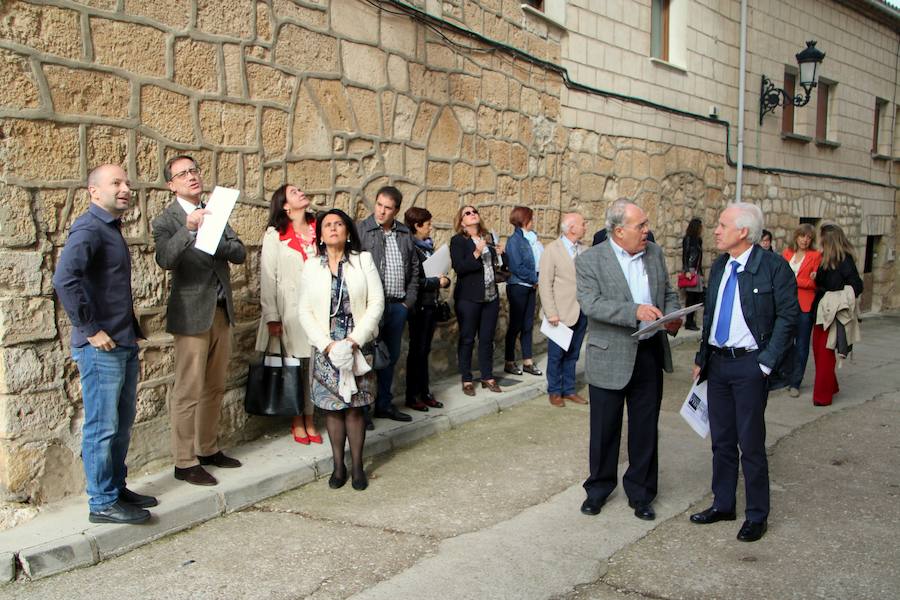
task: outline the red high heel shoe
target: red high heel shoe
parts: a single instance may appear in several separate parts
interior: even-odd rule
[[[295,442],[305,445],[310,445],[311,439],[308,435],[302,437],[298,436],[295,429],[292,424],[291,431],[292,435]]]
[[[321,434],[311,435],[313,434],[308,434],[308,438],[311,443],[322,444],[323,442],[323,438]]]

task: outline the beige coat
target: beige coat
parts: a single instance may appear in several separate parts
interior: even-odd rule
[[[379,274],[370,253],[350,254],[349,263],[343,268],[344,284],[344,292],[349,294],[354,324],[354,328],[348,335],[361,346],[373,340],[378,332],[378,327],[385,305],[383,289]],[[323,352],[332,341],[330,333],[331,281],[332,275],[327,265],[323,265],[321,259],[313,259],[305,264],[301,280],[301,292],[298,312],[300,321],[311,344]]]
[[[256,350],[262,352],[266,351],[279,352],[279,346],[276,342],[271,345],[267,326],[267,322],[278,321],[282,322],[285,351],[290,355],[301,358],[310,357],[310,344],[299,320],[298,310],[300,294],[301,279],[304,263],[302,255],[288,246],[288,241],[281,241],[278,231],[271,226],[264,234],[260,262],[260,294],[261,314],[256,343]]]
[[[574,326],[580,316],[580,309],[577,299],[576,271],[574,259],[570,255],[561,239],[558,239],[547,245],[540,260],[538,289],[544,315],[549,317],[558,316],[563,324],[570,327]]]

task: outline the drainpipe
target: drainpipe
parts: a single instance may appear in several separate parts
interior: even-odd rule
[[[737,159],[736,168],[735,201],[742,201],[742,196],[744,153],[744,136],[746,81],[747,26],[747,0],[741,0],[740,35],[739,80],[738,114],[737,135]]]

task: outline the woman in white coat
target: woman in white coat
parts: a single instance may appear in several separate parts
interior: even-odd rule
[[[269,222],[263,238],[260,264],[261,316],[256,343],[256,351],[280,353],[279,337],[287,355],[302,359],[305,364],[304,373],[309,371],[310,346],[305,332],[300,324],[297,311],[302,270],[306,261],[316,256],[317,250],[314,215],[307,211],[311,201],[294,185],[283,185],[274,192],[271,199]],[[314,409],[308,389],[305,389],[304,414],[294,417],[292,425],[292,434],[296,442],[306,445],[324,442],[314,423]]]
[[[366,489],[368,482],[363,467],[363,449],[366,431],[363,410],[374,401],[376,386],[373,369],[355,377],[357,391],[347,399],[341,394],[341,373],[330,360],[329,354],[338,342],[349,342],[354,351],[360,350],[370,366],[373,362],[372,342],[376,337],[385,302],[381,280],[371,255],[361,251],[360,241],[353,222],[347,214],[338,209],[332,209],[319,216],[316,231],[319,248],[319,257],[308,262],[302,274],[299,319],[312,345],[311,370],[312,374],[311,395],[314,404],[324,411],[333,454],[334,471],[329,480],[329,486],[336,489],[345,485],[348,476],[344,458],[345,441],[349,440],[351,455],[352,487],[358,490]]]

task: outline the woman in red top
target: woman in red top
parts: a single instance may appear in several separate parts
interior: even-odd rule
[[[783,256],[789,263],[796,276],[800,309],[794,343],[795,363],[788,390],[791,397],[798,397],[800,387],[804,374],[809,355],[810,339],[815,319],[812,307],[816,291],[815,276],[821,262],[821,253],[815,249],[816,232],[812,225],[803,222],[795,231],[793,242],[783,251]]]
[[[258,330],[256,347],[258,351],[279,353],[281,345],[276,341],[279,337],[287,355],[301,359],[301,363],[307,363],[310,356],[310,345],[305,332],[299,321],[298,309],[301,273],[305,262],[316,255],[316,222],[313,214],[308,211],[310,200],[294,185],[283,185],[273,193],[270,206],[270,216],[267,229],[263,239],[260,261],[260,300],[262,316]],[[292,432],[295,441],[301,444],[322,443],[322,438],[314,424],[314,409],[308,389],[306,388],[304,414],[293,417]]]

